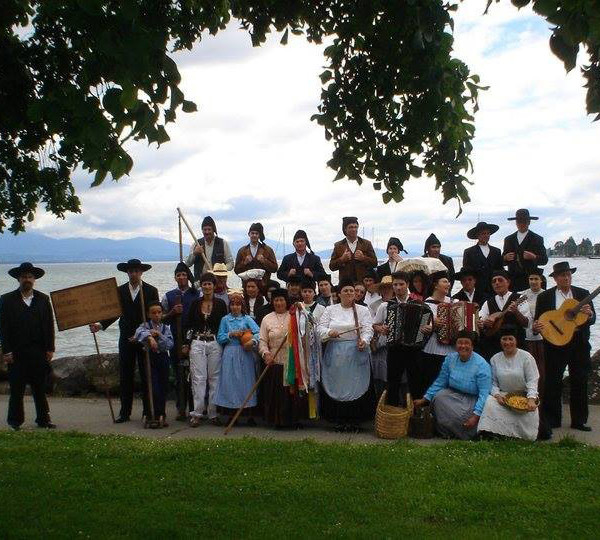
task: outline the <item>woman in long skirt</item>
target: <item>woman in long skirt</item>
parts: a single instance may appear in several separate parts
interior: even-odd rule
[[[327,342],[322,362],[321,379],[324,392],[321,393],[322,415],[335,424],[336,431],[359,431],[358,424],[362,421],[373,417],[375,408],[375,397],[371,374],[369,343],[373,336],[372,318],[368,308],[354,303],[355,294],[353,282],[343,281],[339,284],[340,296],[340,304],[327,307],[320,320],[319,331],[322,341]]]
[[[277,429],[286,428],[302,428],[301,420],[308,418],[308,405],[306,397],[296,392],[292,392],[290,387],[284,384],[284,366],[288,360],[288,350],[287,341],[290,324],[289,303],[287,291],[281,288],[272,292],[271,301],[274,311],[263,318],[260,328],[260,335],[259,352],[266,365],[270,366],[263,380],[262,388],[264,403],[264,415],[265,421]]]
[[[256,381],[256,360],[253,350],[259,339],[259,328],[255,322],[250,316],[243,313],[244,297],[242,292],[235,291],[229,294],[229,305],[230,313],[221,320],[217,337],[218,343],[224,347],[222,356],[221,371],[215,402],[217,406],[227,414],[233,416],[242,403]],[[249,411],[248,425],[254,426],[255,422],[252,413],[252,408],[256,406],[256,394],[254,394],[244,407]],[[252,337],[242,343],[242,336],[248,331],[252,332]]]

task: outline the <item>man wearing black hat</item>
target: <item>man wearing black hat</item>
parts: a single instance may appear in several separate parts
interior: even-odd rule
[[[459,301],[475,303],[482,307],[488,296],[478,286],[477,273],[473,270],[469,268],[463,268],[454,276],[461,282],[462,288],[457,293],[452,296],[452,298]]]
[[[276,257],[272,248],[265,244],[264,228],[260,222],[251,224],[248,234],[250,239],[250,243],[240,248],[237,254],[234,268],[234,272],[238,275],[250,269],[262,269],[266,271],[263,277],[263,283],[267,284],[270,278],[272,272],[276,272],[278,267]]]
[[[285,255],[277,272],[277,276],[281,281],[287,281],[291,276],[298,275],[302,278],[315,279],[318,275],[325,274],[320,257],[313,253],[305,230],[299,230],[294,234],[293,243],[296,252]]]
[[[169,291],[163,296],[161,303],[163,310],[163,319],[170,327],[175,343],[171,358],[171,362],[175,370],[176,402],[178,413],[177,420],[184,421],[187,417],[187,407],[193,408],[187,373],[189,373],[189,361],[183,358],[182,349],[184,342],[183,329],[186,325],[188,313],[193,300],[200,298],[200,293],[193,285],[193,277],[189,268],[184,262],[179,262],[175,268],[174,275],[177,287]]]
[[[431,233],[429,237],[426,239],[424,247],[424,257],[438,258],[446,267],[448,270],[448,278],[450,281],[450,291],[452,291],[455,277],[455,271],[452,258],[441,253],[441,242],[434,233]]]
[[[517,303],[521,296],[518,292],[512,292],[510,277],[505,270],[496,270],[492,275],[492,287],[495,294],[486,300],[480,310],[480,327],[484,330],[479,347],[481,355],[489,362],[492,356],[502,350],[499,331],[493,334],[491,332],[497,318],[504,312],[502,325],[513,325],[519,329],[517,338],[519,348],[525,349],[525,329],[529,324],[530,316],[528,303],[524,301]]]
[[[120,395],[121,405],[120,413],[115,422],[120,423],[129,421],[131,415],[133,402],[135,363],[137,362],[143,389],[143,415],[147,417],[150,410],[147,389],[143,350],[134,339],[135,332],[139,325],[147,319],[146,314],[142,312],[140,290],[143,291],[145,306],[149,306],[152,302],[159,302],[158,290],[153,286],[142,281],[142,274],[152,267],[148,264],[144,264],[138,259],[132,259],[117,265],[117,269],[128,274],[128,282],[118,287],[122,313],[119,319],[119,344]],[[118,319],[114,318],[95,323],[90,325],[90,330],[95,333],[101,329],[105,330]]]
[[[463,268],[468,268],[475,272],[475,276],[479,290],[486,294],[492,294],[491,280],[492,272],[503,269],[503,259],[500,249],[489,245],[490,236],[499,230],[499,226],[494,224],[489,224],[485,222],[480,222],[466,233],[469,239],[477,240],[477,244],[464,250],[463,257]]]
[[[48,296],[34,289],[35,281],[44,275],[44,270],[35,267],[28,261],[8,271],[10,276],[18,280],[19,288],[12,292],[4,294],[0,300],[0,333],[2,337],[3,358],[8,370],[10,393],[7,422],[14,430],[18,430],[24,421],[24,412],[23,401],[26,385],[30,385],[36,409],[36,424],[42,428],[56,428],[50,419],[49,408],[45,392],[45,386],[55,348],[54,337],[54,323],[51,305]]]
[[[377,267],[377,259],[373,247],[369,241],[358,236],[358,229],[359,225],[356,217],[343,217],[342,230],[345,238],[335,243],[331,257],[329,266],[332,271],[339,270],[339,281],[349,281],[353,282],[362,281],[367,270]]]
[[[596,315],[592,302],[581,307],[581,311],[588,316],[588,321],[577,329],[571,342],[559,348],[544,340],[544,350],[546,373],[545,388],[542,400],[543,416],[547,426],[547,435],[549,436],[553,427],[560,427],[562,419],[562,382],[566,365],[569,369],[571,428],[583,431],[592,431],[588,424],[588,403],[587,386],[589,374],[591,370],[590,349],[590,327],[595,323]],[[555,286],[539,294],[537,299],[533,331],[539,333],[543,331],[545,325],[538,320],[543,313],[560,308],[565,300],[571,298],[580,301],[590,295],[588,290],[571,285],[572,275],[577,269],[570,267],[569,262],[559,262],[553,266],[553,272],[549,275],[554,278]]]
[[[516,221],[517,231],[508,236],[504,240],[503,254],[504,263],[507,267],[511,279],[513,290],[521,291],[528,288],[528,278],[530,271],[547,263],[548,259],[543,237],[529,230],[530,221],[539,219],[535,216],[531,216],[528,209],[520,209],[516,211],[515,217],[509,217],[508,221]]]
[[[402,242],[397,237],[390,237],[386,248],[388,259],[385,263],[377,267],[377,273],[379,281],[385,276],[391,275],[397,271],[397,266],[403,260],[399,253],[402,252],[407,253],[403,246]]]
[[[228,242],[217,235],[217,228],[214,219],[210,216],[205,216],[201,225],[203,237],[198,239],[196,243],[192,244],[189,254],[185,262],[193,271],[195,281],[198,281],[203,273],[211,271],[216,263],[222,263],[226,265],[229,272],[234,268],[234,262]]]

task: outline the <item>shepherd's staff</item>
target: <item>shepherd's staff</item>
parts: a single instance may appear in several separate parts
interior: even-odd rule
[[[267,364],[259,377],[244,400],[241,406],[237,411],[226,428],[224,434],[226,435],[230,432],[238,418],[241,414],[245,406],[252,396],[256,390],[272,364]],[[277,349],[273,357],[274,360],[278,354],[283,346],[287,342],[288,334],[286,333],[283,340]]]
[[[115,416],[113,408],[112,401],[110,395],[109,386],[106,380],[106,376],[104,376],[104,382],[106,386],[106,397],[109,405],[111,416],[113,423],[115,423]],[[95,332],[92,333],[94,340],[96,351],[100,362],[100,354],[98,340]]]
[[[191,227],[185,218],[180,208],[177,206],[177,211],[181,219],[190,233],[193,239],[195,246],[199,246],[198,240]],[[206,266],[212,271],[212,266],[209,262],[203,249],[202,253],[202,257],[204,261]]]
[[[176,351],[177,361],[177,376],[179,380],[179,400],[180,408],[178,412],[182,417],[186,413],[188,400],[187,397],[184,369],[182,365],[182,347],[183,343],[182,324],[182,314],[177,314],[175,319],[176,323],[176,331],[177,347]],[[178,218],[179,248],[179,254],[180,262],[183,262],[183,250],[182,227],[182,218],[179,213]],[[177,303],[181,305],[182,301],[180,293],[177,297]],[[181,414],[183,410],[183,415]]]
[[[146,424],[150,427],[157,427],[157,424],[154,413],[153,395],[152,384],[151,363],[148,345],[144,346],[147,389],[149,404],[150,420],[147,420]],[[142,324],[146,323],[146,314],[145,299],[143,289],[143,281],[140,281],[140,301],[142,313]]]
[[[179,243],[179,256],[180,262],[183,262],[183,250],[182,229],[182,221],[180,213],[178,216],[178,223]]]

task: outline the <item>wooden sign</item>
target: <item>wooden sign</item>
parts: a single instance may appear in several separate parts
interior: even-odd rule
[[[87,325],[101,320],[119,317],[122,313],[116,278],[113,277],[56,291],[50,293],[58,328],[61,331]]]

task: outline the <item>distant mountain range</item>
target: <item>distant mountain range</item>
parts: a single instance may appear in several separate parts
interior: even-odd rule
[[[132,258],[137,258],[148,261],[174,261],[179,259],[179,247],[178,243],[159,238],[147,237],[138,237],[121,240],[115,240],[104,238],[65,238],[57,239],[41,234],[29,232],[15,236],[7,233],[0,235],[0,263],[19,263],[23,261],[30,261],[38,263],[47,262],[85,262],[122,261]],[[248,243],[248,239],[236,241],[230,241],[230,247],[234,257],[240,247]],[[331,254],[331,249],[315,252],[324,259],[328,259]],[[385,259],[386,255],[384,249],[377,249],[376,253],[379,259]],[[275,249],[278,243],[274,240],[266,239],[266,243]],[[280,261],[284,253],[280,244],[277,251],[277,257]],[[184,247],[184,256],[188,254],[189,244],[186,239]],[[286,253],[290,253],[292,248],[288,245]]]

